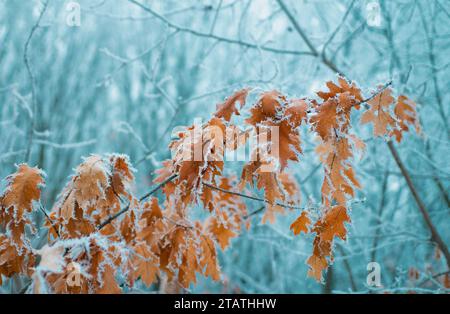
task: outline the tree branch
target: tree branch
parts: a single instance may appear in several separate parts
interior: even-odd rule
[[[35,78],[32,72],[28,54],[29,46],[34,35],[47,9],[49,0],[44,3],[44,6],[40,14],[36,23],[33,27],[26,41],[24,48],[24,53],[23,58],[31,86],[31,108],[32,113],[30,127],[28,131],[28,141],[25,154],[25,162],[29,162],[36,123],[37,103],[36,95]]]
[[[266,206],[263,206],[261,207],[256,210],[255,210],[252,212],[244,216],[244,219],[247,219],[263,211],[264,211],[265,207]]]
[[[226,193],[237,196],[261,202],[264,202],[271,205],[275,205],[286,208],[293,209],[298,209],[303,210],[306,208],[291,205],[285,204],[278,202],[271,202],[268,200],[261,198],[232,191],[221,188],[207,183],[203,183],[203,185],[207,187],[221,192]]]
[[[175,179],[178,175],[174,174],[159,184],[139,199],[140,203],[146,199],[163,187],[168,183]],[[110,217],[98,226],[97,229],[100,230],[104,227],[123,214],[128,211],[130,207],[130,203],[128,203],[128,205],[114,215]]]
[[[221,192],[245,198],[278,206],[291,209],[298,209],[303,210],[307,208],[302,207],[294,206],[277,202],[271,202],[265,199],[228,190],[206,183],[203,183],[203,185],[211,189],[217,190]],[[160,189],[173,180],[179,176],[176,174],[174,174],[159,184],[139,199],[139,203],[143,201],[155,193]],[[129,210],[130,204],[128,205],[112,216],[106,220],[97,227],[97,230],[100,230],[113,221]],[[252,216],[262,211],[266,207],[262,207],[246,216],[245,218]]]
[[[429,215],[428,211],[425,206],[423,202],[419,196],[410,176],[404,165],[391,141],[388,141],[387,144],[390,151],[395,161],[400,169],[414,198],[425,221],[425,222],[431,233],[431,239],[436,243],[438,247],[443,253],[447,263],[447,267],[450,268],[450,253],[447,246],[440,236]]]
[[[57,229],[52,220],[45,210],[41,203],[39,203],[39,208],[46,218],[48,222],[49,222],[56,233],[58,237],[59,239],[60,237],[59,230]]]
[[[417,191],[412,181],[406,168],[402,162],[395,147],[391,141],[387,142],[388,147],[402,174],[407,182],[409,188],[420,210],[428,228],[430,229],[433,241],[437,244],[442,252],[443,252],[446,259],[447,265],[450,269],[450,254],[446,245],[443,241],[432,222],[429,216],[428,211],[417,192]],[[301,37],[309,47],[314,56],[318,56],[318,53],[298,24],[297,22],[282,0],[276,0]],[[339,70],[335,64],[328,60],[322,57],[321,62],[331,70],[342,74],[345,76],[342,71]]]
[[[152,15],[169,26],[170,27],[182,32],[188,33],[198,37],[208,38],[214,40],[227,43],[241,46],[252,49],[261,50],[269,52],[281,54],[296,55],[314,55],[313,53],[305,51],[285,50],[277,48],[269,47],[263,45],[261,46],[257,44],[229,38],[222,37],[214,34],[206,33],[177,25],[166,18],[149,7],[142,4],[137,1],[133,0],[127,0],[131,3],[139,7]]]
[[[321,55],[306,35],[300,26],[295,18],[289,10],[282,0],[277,0],[277,2],[287,17],[290,21],[294,28],[306,44],[310,50],[310,54],[315,57],[320,58],[322,63],[326,65],[326,66],[334,71],[334,72],[341,73],[333,63],[327,59],[326,59],[324,54]]]

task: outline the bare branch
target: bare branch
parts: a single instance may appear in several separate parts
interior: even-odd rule
[[[387,144],[390,151],[394,159],[403,175],[412,194],[417,204],[426,224],[431,232],[431,238],[437,245],[444,255],[447,263],[448,268],[450,268],[450,253],[447,246],[441,237],[433,223],[430,217],[425,205],[422,201],[414,185],[410,176],[398,154],[398,153],[391,141],[388,141]]]
[[[26,67],[30,82],[31,86],[32,109],[32,115],[31,120],[30,127],[28,131],[28,141],[25,154],[25,161],[29,162],[34,133],[34,131],[36,124],[36,120],[37,102],[36,95],[35,78],[31,69],[31,67],[28,53],[30,44],[33,37],[48,7],[49,0],[45,2],[45,3],[36,23],[33,27],[25,43],[23,59]]]
[[[305,51],[287,50],[265,46],[260,46],[256,44],[240,40],[222,37],[217,35],[206,33],[188,28],[175,24],[149,7],[146,6],[134,0],[128,0],[129,2],[138,6],[147,12],[151,14],[161,21],[165,23],[170,27],[182,32],[188,33],[196,36],[210,39],[231,44],[242,46],[248,48],[254,49],[258,49],[269,52],[281,54],[296,55],[314,55],[313,53]]]

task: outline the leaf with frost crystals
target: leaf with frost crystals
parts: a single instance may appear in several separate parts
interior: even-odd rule
[[[38,270],[48,271],[57,273],[62,272],[64,267],[66,264],[64,258],[64,247],[57,245],[50,246],[47,244],[39,250],[35,250],[35,254],[36,253],[41,256],[41,260],[38,266]]]

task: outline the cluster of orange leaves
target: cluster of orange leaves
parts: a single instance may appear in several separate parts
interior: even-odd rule
[[[315,149],[324,168],[320,214],[316,217],[304,209],[290,227],[294,234],[314,233],[313,252],[307,262],[310,268],[309,275],[321,281],[323,272],[333,260],[333,242],[336,237],[345,240],[347,232],[345,224],[350,222],[348,200],[355,196],[355,190],[361,188],[351,163],[357,151],[362,151],[366,145],[351,130],[351,112],[361,110],[361,124],[372,123],[375,136],[394,137],[400,142],[403,133],[413,126],[420,131],[414,102],[402,95],[395,99],[390,88],[385,86],[367,99],[363,98],[361,89],[339,76],[337,83],[327,82],[329,92],[318,92],[319,99],[289,99],[277,91],[264,92],[251,108],[243,129],[232,122],[246,104],[250,89],[240,90],[220,104],[212,118],[201,126],[201,131],[218,129],[223,132],[196,132],[194,126],[185,128],[171,144],[172,158],[164,162],[155,179],[165,193],[163,198],[138,199],[133,194],[134,171],[127,157],[122,155],[90,156],[84,160],[61,193],[47,220],[48,244],[39,250],[33,248],[29,240],[36,231],[31,219],[32,210],[45,210],[39,202],[44,179],[41,171],[23,164],[18,166],[17,172],[7,178],[8,186],[1,197],[0,228],[0,286],[4,277],[24,275],[32,278],[32,292],[42,292],[46,286],[54,293],[119,293],[125,288],[131,288],[138,279],[148,286],[164,278],[186,288],[201,274],[219,281],[220,275],[217,254],[218,247],[225,250],[244,228],[249,228],[250,218],[244,200],[250,186],[264,191],[265,207],[263,221],[273,222],[277,213],[283,213],[285,208],[299,208],[300,191],[292,175],[285,170],[301,159],[300,126],[316,134],[319,142]],[[244,165],[240,179],[224,175],[224,149],[235,150],[246,143],[249,127],[257,130],[256,137],[271,127],[277,127],[279,134],[278,158],[274,161],[269,153],[275,149],[269,140],[267,150],[254,149],[251,153],[254,158]],[[209,211],[206,219],[191,221],[189,208],[200,204]],[[227,130],[240,139],[229,146]],[[200,158],[184,158],[196,151],[200,152]],[[70,285],[75,275],[79,277],[78,284]]]

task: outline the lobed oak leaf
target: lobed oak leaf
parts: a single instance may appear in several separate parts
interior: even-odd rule
[[[127,187],[134,181],[134,177],[133,170],[131,166],[128,156],[122,155],[110,155],[110,163],[112,167],[111,182],[112,188],[115,194],[124,195],[128,196]]]
[[[130,243],[134,241],[136,239],[137,235],[137,229],[136,231],[137,221],[136,223],[137,218],[134,210],[133,209],[129,209],[122,220],[120,222],[120,238],[124,240],[126,243]],[[110,232],[113,233],[115,232]]]
[[[226,226],[224,222],[227,222],[229,217],[226,212],[221,212],[221,217],[211,217],[208,228],[208,231],[212,234],[219,244],[223,251],[229,246],[230,239],[235,237],[238,235],[232,230],[231,226]]]
[[[0,218],[7,219],[7,221],[0,221],[0,224],[12,222],[16,224],[26,221],[28,221],[24,216],[25,213],[30,213],[32,210],[32,205],[33,201],[37,201],[40,199],[41,193],[40,187],[44,185],[43,172],[37,168],[32,168],[25,164],[21,164],[15,173],[7,177],[8,184],[6,191],[2,197],[2,208],[9,213],[4,213]]]
[[[246,102],[246,98],[250,90],[251,89],[245,88],[238,91],[228,98],[222,103],[217,105],[215,115],[216,117],[225,119],[226,121],[230,121],[232,114],[239,115],[240,113],[236,107],[236,103],[239,102],[240,104],[240,108],[242,109]]]
[[[182,255],[182,261],[179,267],[178,278],[179,283],[185,288],[188,288],[191,283],[196,283],[196,273],[199,269],[199,264],[197,258],[197,243],[192,239],[190,239],[187,244],[185,249]]]
[[[250,113],[251,116],[245,120],[246,123],[251,125],[256,126],[260,123],[276,116],[281,107],[286,104],[287,99],[277,91],[273,89],[273,91],[263,93],[260,98],[256,105],[251,108]]]
[[[310,118],[310,122],[313,128],[319,135],[322,139],[326,139],[333,135],[335,130],[339,128],[338,114],[337,111],[338,105],[337,101],[333,99],[329,99],[320,105],[316,106],[316,114]]]
[[[133,263],[134,271],[133,275],[134,279],[141,278],[145,285],[148,287],[155,282],[159,273],[159,262],[156,255],[152,252],[149,246],[142,242],[133,248],[135,252]]]
[[[360,188],[360,184],[356,178],[352,167],[349,160],[353,157],[352,148],[348,137],[342,137],[338,139],[331,139],[318,145],[316,151],[319,155],[321,161],[325,167],[325,176],[322,187],[322,198],[325,206],[330,206],[334,200],[339,204],[345,203],[347,196],[354,196],[355,189]]]
[[[17,274],[22,274],[30,276],[33,272],[36,258],[34,253],[26,245],[19,250],[16,244],[3,234],[0,234],[0,279],[2,275],[9,278]]]
[[[397,101],[394,109],[394,113],[396,117],[398,123],[398,127],[392,131],[390,135],[394,135],[398,143],[402,140],[402,136],[403,132],[409,131],[409,125],[414,126],[417,133],[421,133],[421,129],[415,102],[414,102],[404,95],[400,95],[397,99]]]
[[[306,233],[305,234],[309,232],[309,228],[307,227],[311,224],[311,220],[310,220],[306,211],[303,211],[299,217],[291,224],[290,229],[293,231],[294,235],[298,235],[302,232]]]
[[[47,225],[50,228],[59,230],[59,236],[63,238],[77,238],[89,235],[104,221],[111,216],[117,213],[121,208],[122,199],[128,199],[131,205],[136,201],[133,197],[129,190],[130,185],[134,179],[133,170],[130,164],[128,156],[112,154],[105,157],[97,155],[92,155],[88,157],[76,168],[75,173],[62,192],[53,210],[52,217],[52,223]],[[115,224],[111,223],[100,230],[102,234],[117,237],[120,232]]]
[[[256,137],[258,144],[258,148],[253,151],[252,155],[256,157],[252,160],[259,160],[269,164],[271,159],[276,159],[280,164],[282,170],[286,167],[289,160],[294,161],[298,161],[298,156],[301,152],[299,131],[297,129],[303,121],[306,121],[307,107],[306,101],[302,99],[288,101],[287,98],[276,91],[272,91],[263,94],[257,104],[251,110],[251,117],[245,121],[254,127],[257,132]]]
[[[369,109],[363,113],[360,120],[362,124],[372,123],[374,127],[374,136],[384,136],[388,134],[388,128],[395,128],[395,119],[391,115],[389,111],[389,106],[393,103],[394,99],[391,94],[392,92],[390,88],[387,88],[368,101]]]
[[[312,256],[308,258],[307,263],[308,264],[310,268],[308,271],[308,276],[315,278],[317,282],[321,282],[323,280],[322,276],[322,272],[328,268],[328,262],[325,256],[317,255],[312,255]]]
[[[295,180],[295,179],[291,174],[286,172],[283,172],[278,174],[278,179],[282,186],[286,196],[285,199],[286,199],[291,203],[300,203],[301,199],[300,188]]]
[[[142,212],[139,221],[139,231],[137,234],[137,239],[145,241],[149,245],[154,245],[158,238],[160,234],[164,233],[166,229],[166,226],[163,220],[163,214],[161,209],[156,198],[151,198],[149,201],[144,203],[142,207]]]
[[[330,208],[325,214],[314,226],[313,231],[320,235],[321,240],[326,241],[333,241],[334,237],[338,237],[345,241],[347,232],[345,224],[350,222],[350,218],[348,215],[347,210],[345,206],[338,205]]]
[[[288,120],[290,125],[294,128],[298,127],[304,122],[307,120],[308,106],[308,105],[305,99],[294,99],[290,101],[288,106],[285,110],[284,115],[287,119]]]
[[[102,283],[99,289],[97,289],[96,293],[101,294],[120,294],[123,292],[122,291],[116,280],[115,275],[115,271],[110,264],[106,264],[102,273]]]
[[[283,194],[276,176],[276,173],[270,172],[263,172],[259,169],[258,172],[257,185],[258,189],[264,189],[265,197],[268,202],[273,203],[278,199],[283,199]]]
[[[317,93],[318,96],[326,101],[327,100],[334,97],[339,94],[347,93],[355,98],[356,100],[361,101],[363,100],[360,89],[358,88],[354,82],[349,83],[344,77],[340,76],[338,78],[338,85],[332,82],[333,81],[328,81],[326,84],[329,89],[329,92],[321,92],[321,91]]]
[[[347,232],[345,225],[346,222],[350,222],[350,218],[348,215],[346,207],[341,205],[333,206],[313,225],[312,232],[317,233],[313,243],[313,253],[307,262],[310,267],[308,275],[315,278],[318,282],[322,281],[322,272],[328,267],[329,261],[333,262],[332,247],[334,237],[338,237],[345,241]]]
[[[332,260],[332,242],[323,240],[322,240],[318,234],[313,241],[313,254],[308,258],[307,263],[309,267],[308,276],[315,278],[317,282],[322,282],[323,279],[322,276],[323,271],[327,269],[329,263],[328,259]]]
[[[108,179],[108,170],[105,165],[101,156],[93,155],[84,160],[82,164],[77,167],[76,171],[77,175],[74,177],[73,184],[77,201],[81,208],[86,209],[93,205],[98,199],[105,198],[106,194],[105,191],[109,184]]]
[[[67,258],[66,262],[67,262],[63,272],[61,273],[50,273],[45,276],[46,281],[48,282],[51,287],[52,292],[58,294],[86,294],[90,292],[88,284],[89,284],[90,278],[86,277],[84,273],[81,271],[81,267],[79,263],[73,262]]]
[[[291,125],[287,122],[282,122],[278,125],[279,139],[279,143],[273,143],[274,145],[278,145],[278,150],[280,166],[282,172],[287,166],[289,161],[298,161],[298,155],[302,153],[300,141],[300,137],[297,130],[293,130]]]
[[[209,276],[216,281],[220,279],[220,272],[217,259],[217,253],[214,244],[210,238],[205,236],[201,236],[201,244],[200,244],[202,252],[202,256],[200,260],[200,266],[203,270],[204,276]]]
[[[155,183],[162,183],[172,175],[175,173],[174,165],[172,160],[166,160],[162,162],[163,167],[161,168],[156,170],[155,172],[157,175],[157,177],[152,181]]]

